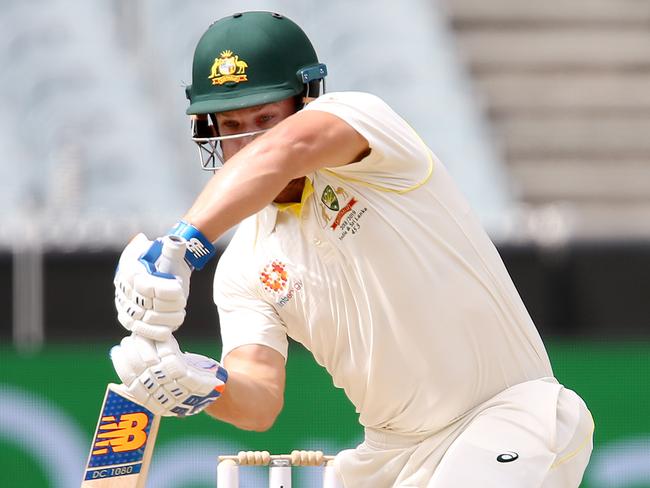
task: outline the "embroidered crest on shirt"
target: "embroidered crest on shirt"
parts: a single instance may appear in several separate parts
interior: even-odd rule
[[[360,230],[359,218],[367,211],[366,207],[359,209],[354,207],[359,203],[358,199],[350,195],[349,192],[341,187],[334,189],[328,184],[324,189],[321,196],[321,220],[323,223],[323,227],[328,227],[332,230],[338,232],[338,239],[341,240],[350,234],[354,234]]]
[[[333,211],[338,211],[340,207],[339,206],[337,195],[330,185],[327,185],[324,190],[321,196],[321,200],[326,207]],[[336,190],[338,190],[345,194],[345,191],[340,187]]]

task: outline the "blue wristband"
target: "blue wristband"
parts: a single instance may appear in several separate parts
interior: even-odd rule
[[[184,221],[179,221],[170,231],[167,235],[174,235],[182,237],[187,241],[187,250],[185,254],[186,261],[195,269],[201,270],[209,260],[216,254],[216,250],[213,244],[194,226]]]

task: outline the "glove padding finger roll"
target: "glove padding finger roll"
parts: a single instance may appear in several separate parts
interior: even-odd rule
[[[159,363],[158,353],[154,342],[144,337],[133,334],[122,339],[120,345],[116,345],[111,349],[110,354],[114,367],[120,379],[127,387],[142,373],[149,367],[154,366]]]
[[[138,234],[127,246],[121,255],[114,279],[115,291],[115,304],[119,321],[126,329],[156,340],[166,340],[184,321],[191,272],[191,268],[185,260],[186,243],[180,237],[166,237],[161,240],[151,241],[142,234]]]
[[[166,416],[180,416],[193,415],[200,412],[220,396],[227,380],[227,372],[213,359],[197,354],[181,352],[176,341],[171,335],[167,341],[157,342],[135,335],[123,339],[120,345],[111,349],[111,357],[116,371],[122,380],[129,394],[138,402],[156,414]]]
[[[185,301],[185,296],[181,280],[158,276],[147,273],[140,273],[133,276],[133,295],[134,299],[138,297],[149,304],[149,309],[152,305],[151,300],[155,298],[165,301],[170,301],[174,302],[180,299]]]

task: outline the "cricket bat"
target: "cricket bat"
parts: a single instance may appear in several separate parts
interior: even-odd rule
[[[120,385],[109,383],[106,390],[82,482],[80,488],[144,488],[160,422],[160,417],[138,403],[128,395]],[[185,255],[186,243],[168,236],[163,238],[161,255],[157,263],[157,270],[167,273],[173,272],[171,263]]]
[[[106,391],[81,485],[81,488],[144,488],[160,422],[160,417],[134,401],[115,384],[108,384]]]

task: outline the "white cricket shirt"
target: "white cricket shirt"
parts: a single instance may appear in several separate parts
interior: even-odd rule
[[[242,222],[217,266],[214,293],[220,316],[224,357],[233,349],[244,344],[264,344],[287,356],[287,335],[304,345],[330,373],[336,386],[343,388],[359,413],[363,426],[408,433],[438,430],[482,402],[513,385],[536,378],[552,376],[550,363],[540,338],[496,250],[445,169],[408,124],[377,97],[361,92],[327,93],[309,104],[304,110],[320,110],[339,116],[367,139],[372,152],[359,162],[310,174],[299,212],[281,211],[274,204]]]

